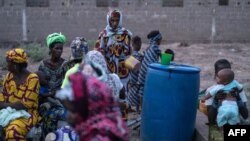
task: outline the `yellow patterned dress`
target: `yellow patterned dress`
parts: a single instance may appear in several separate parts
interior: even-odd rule
[[[122,31],[122,34],[112,34],[110,35],[106,33],[109,31],[103,30],[105,31],[101,32],[95,46],[96,50],[100,51],[104,56],[107,63],[107,66],[110,73],[115,73],[118,75],[122,82],[127,92],[128,87],[129,75],[129,69],[125,67],[125,60],[130,54],[131,56],[131,49],[130,42],[131,36],[128,30],[124,29]]]
[[[127,93],[129,87],[129,83],[130,73],[129,69],[125,67],[125,59],[129,57],[130,56],[132,51],[131,46],[131,41],[132,33],[127,29],[123,27],[122,26],[122,13],[118,10],[111,10],[107,15],[107,24],[106,28],[102,31],[100,33],[95,45],[95,49],[101,52],[105,58],[109,72],[112,73],[116,73],[119,77]],[[113,17],[117,17],[119,14],[119,22],[115,30],[112,26],[111,23],[111,18]]]
[[[9,123],[9,125],[4,128],[5,136],[5,140],[12,141],[22,141],[26,140],[25,137],[28,132],[31,128],[33,126],[37,123],[39,119],[38,108],[38,94],[40,85],[39,84],[39,80],[37,75],[33,73],[31,73],[21,85],[17,86],[13,78],[13,74],[12,73],[8,73],[5,78],[3,84],[3,90],[1,94],[0,92],[0,102],[4,102],[11,103],[20,102],[28,109],[28,113],[30,113],[31,117],[27,119],[23,118],[20,118],[13,121]]]

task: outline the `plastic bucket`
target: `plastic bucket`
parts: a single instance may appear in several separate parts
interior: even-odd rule
[[[161,56],[161,64],[164,65],[169,65],[171,61],[172,57],[172,54],[164,53],[162,53]]]

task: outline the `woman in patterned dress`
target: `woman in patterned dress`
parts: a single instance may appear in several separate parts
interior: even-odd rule
[[[107,15],[107,25],[105,29],[101,32],[100,31],[99,37],[96,43],[96,49],[101,52],[104,56],[107,63],[108,68],[109,72],[117,74],[121,80],[124,86],[126,91],[127,91],[128,86],[129,74],[129,69],[128,69],[124,66],[124,62],[126,58],[130,55],[131,55],[131,46],[130,44],[132,33],[128,30],[123,27],[122,26],[122,16],[121,12],[117,10],[112,10],[114,11],[110,11]]]
[[[5,136],[5,140],[12,140],[25,141],[26,135],[33,125],[34,126],[39,120],[38,107],[38,103],[39,81],[38,76],[34,73],[30,72],[26,69],[28,64],[27,55],[24,50],[20,48],[16,48],[11,50],[6,53],[7,66],[9,71],[4,80],[3,85],[3,90],[0,94],[0,109],[4,108],[9,107],[13,108],[17,110],[25,110],[31,115],[28,119],[24,118],[19,118],[12,121],[4,128]]]

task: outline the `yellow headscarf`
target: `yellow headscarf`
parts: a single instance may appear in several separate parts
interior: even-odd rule
[[[6,57],[13,62],[18,63],[27,63],[28,61],[27,55],[25,51],[21,48],[17,48],[13,49],[9,51],[6,52]]]
[[[63,34],[59,33],[51,33],[53,34],[49,34],[46,39],[47,45],[49,47],[54,43],[56,42],[61,43],[63,43],[64,44],[66,40],[66,38]]]

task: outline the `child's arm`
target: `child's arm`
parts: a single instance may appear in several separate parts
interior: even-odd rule
[[[206,96],[201,97],[201,101],[204,102],[206,101],[204,100],[207,100],[213,96],[209,93],[205,95]]]

